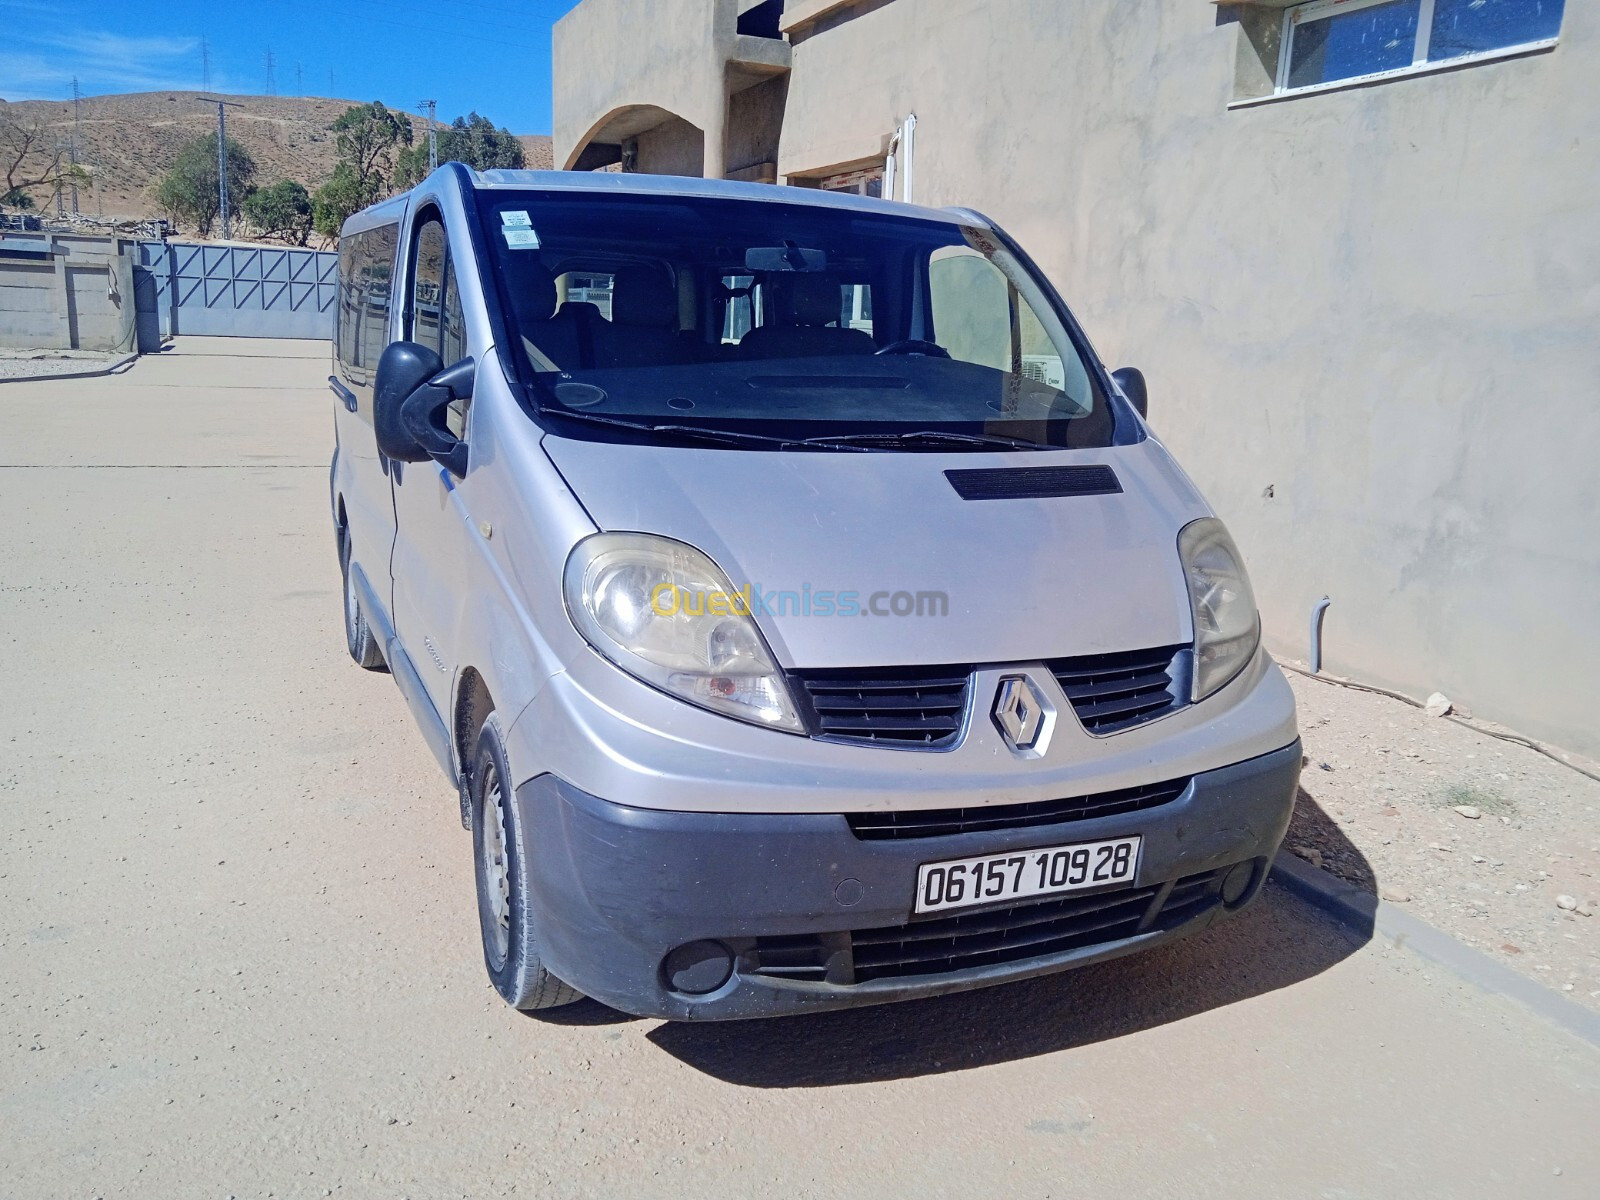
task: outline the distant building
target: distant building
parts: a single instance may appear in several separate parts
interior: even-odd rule
[[[1262,0],[1234,5],[1178,0],[584,0],[555,27],[555,163],[562,167],[708,175],[848,190],[982,210],[1010,229],[1053,276],[1110,365],[1138,364],[1151,381],[1151,420],[1226,519],[1249,559],[1271,647],[1304,658],[1308,612],[1324,592],[1332,597],[1324,639],[1327,669],[1423,695],[1438,689],[1474,712],[1587,754],[1600,754],[1600,71],[1600,8],[1561,0]]]

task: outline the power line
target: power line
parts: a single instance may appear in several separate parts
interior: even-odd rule
[[[209,91],[211,87],[211,81],[210,58],[208,40],[203,36],[201,42],[202,74],[203,90]]]
[[[295,68],[295,78],[296,96],[303,98],[304,94],[302,64],[296,61]]]
[[[509,43],[505,37],[480,36],[461,32],[455,23],[441,23],[436,21],[427,25],[419,25],[376,16],[368,17],[347,13],[342,15],[354,17],[363,24],[380,24],[425,35],[431,38],[444,38],[474,42],[495,46],[505,51]],[[395,10],[393,5],[380,0],[344,0],[345,5],[365,7],[374,12],[392,14]],[[474,27],[495,30],[503,30],[509,33],[522,32],[522,28],[477,20]]]
[[[270,46],[266,48],[265,59],[266,74],[265,87],[265,94],[271,96],[276,94],[275,57],[273,50]]]

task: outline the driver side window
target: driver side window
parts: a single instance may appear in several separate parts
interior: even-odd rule
[[[430,215],[419,228],[414,243],[414,263],[408,334],[411,340],[435,350],[447,367],[466,357],[466,339],[454,266],[450,259],[445,228],[437,215]],[[446,425],[457,438],[465,439],[469,400],[456,400],[449,406]]]

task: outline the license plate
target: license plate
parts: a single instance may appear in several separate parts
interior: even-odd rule
[[[1097,842],[1073,844],[922,864],[918,870],[915,913],[925,913],[1044,896],[1132,881],[1136,873],[1142,838],[1135,836]]]

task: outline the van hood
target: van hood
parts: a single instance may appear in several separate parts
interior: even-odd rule
[[[1018,662],[1180,644],[1192,640],[1192,618],[1176,546],[1181,527],[1211,512],[1189,480],[1155,439],[1108,449],[1032,453],[766,452],[606,443],[545,437],[543,447],[600,530],[653,533],[688,542],[717,562],[738,590],[750,584],[758,623],[781,666],[807,668]],[[1120,493],[1046,498],[964,500],[944,474],[949,469],[1110,465],[1122,489]],[[892,615],[928,592],[945,593],[949,611],[939,616],[936,599],[923,598],[921,615]],[[860,609],[889,609],[887,614],[840,615],[849,593]],[[832,594],[834,613],[822,616],[824,593]]]

